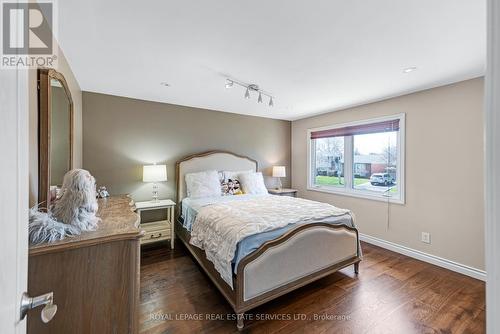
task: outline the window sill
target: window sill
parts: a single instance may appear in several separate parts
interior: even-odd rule
[[[381,195],[374,195],[357,191],[347,191],[343,189],[335,189],[323,187],[316,187],[308,186],[306,190],[338,195],[351,197],[365,199],[387,203],[387,202],[395,204],[403,205],[405,204],[405,200],[401,198],[394,198],[388,197]]]

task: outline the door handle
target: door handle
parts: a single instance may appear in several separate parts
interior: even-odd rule
[[[24,292],[21,299],[20,314],[20,320],[23,320],[30,309],[33,309],[39,306],[45,305],[41,312],[41,320],[45,323],[49,323],[55,315],[57,311],[57,306],[53,302],[53,292],[48,293],[35,297],[31,297],[25,292]]]

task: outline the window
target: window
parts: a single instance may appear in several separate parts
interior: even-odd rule
[[[405,118],[403,114],[393,116],[308,130],[309,152],[309,176],[308,189],[399,203],[404,203],[404,134]]]
[[[342,187],[345,185],[343,169],[344,143],[344,137],[331,137],[329,138],[319,138],[315,140],[315,170],[316,172],[315,183],[320,184],[337,187]]]

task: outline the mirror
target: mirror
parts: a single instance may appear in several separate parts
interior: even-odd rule
[[[70,129],[71,125],[70,114],[70,102],[60,81],[56,79],[50,79],[51,90],[50,135],[50,165],[49,173],[50,187],[61,187],[65,173],[69,170],[71,165],[70,152]]]
[[[73,117],[73,104],[70,92],[63,75],[52,69],[42,69],[38,70],[39,90],[39,192],[39,196],[38,201],[41,207],[49,207],[52,200],[54,200],[58,192],[62,185],[64,175],[72,168]]]

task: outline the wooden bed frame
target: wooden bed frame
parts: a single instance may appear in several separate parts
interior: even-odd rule
[[[333,273],[350,265],[354,265],[354,270],[357,275],[361,259],[358,248],[359,242],[358,230],[348,226],[323,223],[302,224],[275,239],[267,241],[256,250],[245,257],[239,262],[236,275],[233,274],[233,284],[234,290],[223,280],[212,264],[206,257],[205,251],[189,244],[190,234],[183,226],[181,215],[181,202],[185,196],[183,163],[191,163],[187,172],[201,171],[210,169],[223,170],[248,170],[248,166],[253,166],[254,171],[258,169],[257,161],[247,157],[224,151],[210,151],[189,156],[176,163],[177,197],[177,210],[175,232],[195,259],[232,307],[237,316],[237,327],[240,331],[244,325],[244,312],[254,308],[289,292]],[[299,263],[311,262],[311,254],[316,258],[322,258],[318,262],[316,267],[303,269],[299,272],[294,266],[283,265],[292,261]],[[226,158],[231,161],[232,167],[226,169],[224,165]],[[281,266],[278,276],[274,270],[277,266]],[[266,277],[265,282],[258,279],[262,276]],[[283,281],[287,276],[294,279]],[[283,269],[283,277],[279,277]],[[218,161],[220,156],[220,165]]]

